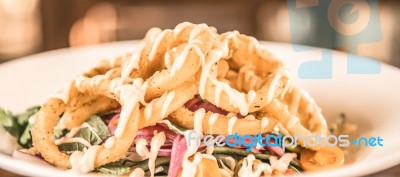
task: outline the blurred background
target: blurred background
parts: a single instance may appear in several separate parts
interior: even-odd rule
[[[264,40],[309,45],[340,50],[365,56],[369,56],[394,65],[400,67],[400,1],[394,0],[367,1],[367,6],[359,5],[354,10],[352,6],[340,8],[335,7],[323,0],[271,0],[267,1],[257,0],[211,0],[199,1],[191,0],[183,1],[175,0],[171,1],[153,0],[115,0],[111,1],[97,0],[0,0],[0,62],[6,61],[30,54],[67,47],[75,47],[117,41],[137,39],[142,38],[148,29],[155,26],[162,28],[171,28],[183,21],[189,21],[195,23],[206,23],[216,27],[221,32],[232,30],[237,30],[245,34],[254,36],[259,39]],[[351,24],[353,20],[361,17],[367,8],[371,21],[366,27],[359,23],[349,27],[353,30],[361,27],[370,29],[354,38],[348,38],[350,34],[346,34],[346,23]],[[332,8],[340,13],[331,12]]]

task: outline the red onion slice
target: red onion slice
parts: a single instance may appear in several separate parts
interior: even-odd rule
[[[192,98],[192,99],[185,103],[185,107],[191,111],[193,112],[197,111],[197,110],[202,108],[206,110],[207,111],[224,115],[227,115],[228,113],[228,112],[218,107],[213,104],[208,102],[204,102],[199,98]]]
[[[285,154],[282,148],[278,145],[274,146],[270,146],[266,143],[264,144],[266,144],[265,148],[272,153],[274,153],[278,155],[279,156],[283,156]],[[271,138],[269,140],[270,145],[271,144],[275,144],[275,140]]]
[[[184,106],[189,109],[190,108],[191,108],[195,105],[202,102],[202,100],[198,98],[194,97],[196,98],[193,98],[185,103]]]
[[[168,173],[168,177],[176,177],[182,167],[182,163],[183,161],[184,155],[187,149],[187,145],[186,140],[183,136],[179,135],[174,139],[173,144],[173,145],[171,153],[171,158],[170,165]]]
[[[173,140],[177,135],[176,133],[168,128],[165,127],[158,124],[156,124],[156,125],[143,128],[139,130],[138,129],[137,136],[135,137],[139,138],[144,137],[153,137],[154,133],[154,131],[160,132],[164,132],[167,138],[171,140]]]

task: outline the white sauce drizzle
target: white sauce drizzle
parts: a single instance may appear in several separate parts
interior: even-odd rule
[[[223,92],[222,87],[216,87],[215,90],[215,101],[217,108],[220,104],[220,103],[221,97],[220,99],[221,96],[222,90]]]
[[[150,145],[151,145],[151,149],[149,154],[149,158],[148,165],[150,171],[151,177],[154,177],[155,171],[155,161],[157,157],[158,152],[161,146],[165,143],[166,139],[164,132],[160,132],[156,134],[155,134],[152,139]]]
[[[144,173],[143,169],[139,168],[137,168],[128,176],[131,177],[144,177],[145,175],[145,171]]]
[[[161,115],[159,115],[163,118],[167,116],[166,114],[169,107],[171,103],[175,96],[175,93],[173,92],[171,92],[167,94],[166,98],[161,110]]]
[[[138,155],[140,155],[142,157],[148,158],[150,153],[147,147],[148,144],[146,139],[142,138],[139,138],[136,140],[135,149]]]
[[[211,153],[213,153],[215,148],[213,147],[215,146],[207,146],[206,150],[206,154],[211,155],[213,154]],[[214,143],[215,143],[215,142],[214,141]]]
[[[94,167],[96,156],[100,148],[101,147],[97,145],[91,147],[84,153],[80,151],[76,151],[71,154],[70,159],[70,163],[73,171],[81,172],[83,173],[87,173],[93,170],[95,168]]]
[[[203,131],[202,125],[203,119],[205,115],[205,109],[202,108],[195,111],[194,116],[194,130],[200,133],[204,132]]]
[[[236,163],[235,159],[231,158],[233,157],[227,156],[229,157],[224,157],[225,164],[224,162],[223,164],[223,161],[221,159],[219,160],[222,167],[222,169],[220,169],[220,171],[223,176],[232,177],[234,174],[234,170]]]
[[[235,117],[231,117],[229,120],[228,125],[228,133],[231,134],[233,133],[233,129],[236,122],[238,118],[234,116]]]
[[[113,137],[110,137],[105,141],[104,146],[106,149],[111,149],[114,145],[116,140],[115,136],[111,136]]]
[[[188,44],[184,49],[182,53],[179,55],[178,56],[177,60],[176,58],[171,68],[171,72],[170,70],[172,76],[175,75],[178,70],[181,69],[188,57],[190,53],[189,52],[189,51],[194,50],[198,56],[204,58],[204,55],[200,49],[200,48],[195,45],[191,44]]]
[[[141,56],[145,48],[145,45],[139,45],[138,49],[134,52],[129,61],[128,64],[124,66],[122,71],[121,76],[124,78],[128,78],[132,71],[132,70],[137,69],[139,69],[139,65]]]
[[[144,115],[146,120],[149,120],[151,118],[152,114],[153,106],[155,102],[153,101],[149,103],[144,109]]]
[[[269,103],[273,100],[274,96],[274,92],[276,87],[278,86],[279,80],[282,76],[280,73],[278,73],[274,76],[273,80],[272,80],[267,93],[267,103]]]
[[[261,122],[261,131],[262,131],[268,126],[269,122],[269,121],[268,117],[262,117]]]
[[[69,143],[75,143],[77,142],[82,144],[86,146],[87,147],[91,147],[91,146],[90,142],[89,142],[83,138],[79,137],[75,137],[71,138],[61,138],[54,141],[55,146],[56,145],[59,145]]]
[[[133,111],[135,111],[135,107],[138,106],[137,103],[141,102],[145,104],[144,97],[145,91],[146,93],[147,84],[143,84],[143,80],[139,78],[140,79],[135,79],[132,85],[123,85],[117,88],[116,91],[121,93],[120,94],[121,100],[124,104],[121,110],[119,122],[116,129],[114,133],[115,137],[119,138],[123,135],[125,128],[128,124],[129,120],[133,118],[131,115],[132,115]]]
[[[257,166],[257,170],[253,170],[253,165],[255,165],[254,162],[256,159],[253,154],[249,154],[244,160],[243,158],[243,162],[242,166],[239,171],[238,174],[239,177],[257,177],[261,176],[262,173],[266,171],[267,173],[272,174],[272,169],[270,165],[266,163],[258,163]]]
[[[150,51],[149,57],[149,61],[153,61],[155,57],[156,53],[157,55],[158,50],[157,50],[162,42],[162,41],[166,41],[164,40],[170,33],[171,35],[172,31],[173,30],[167,29],[165,30],[164,30],[159,34],[157,36],[152,46],[151,53]]]
[[[83,128],[89,128],[93,133],[93,134],[99,138],[100,138],[99,135],[96,134],[93,127],[89,124],[85,122],[79,127],[75,127],[70,130],[71,131],[64,136],[66,137],[63,137],[54,141],[55,145],[59,145],[67,143],[75,143],[77,142],[82,144],[86,146],[87,147],[91,147],[91,143],[83,138],[79,137],[73,137]]]
[[[36,122],[37,117],[37,113],[33,115],[28,118],[28,123],[32,125]]]
[[[203,135],[202,132],[202,121],[205,115],[205,110],[202,108],[196,111],[195,110],[194,121],[194,129],[196,136],[196,138],[190,140],[189,135],[192,131],[187,129],[184,133],[185,138],[191,142],[187,142],[187,149],[185,153],[184,154],[182,168],[182,176],[188,177],[193,176],[196,174],[196,167],[199,162],[200,162],[202,157],[207,154],[196,153],[200,145],[200,138],[197,138]],[[196,154],[192,163],[188,159],[191,155]]]
[[[285,153],[278,161],[277,157],[273,156],[271,156],[270,160],[271,166],[273,170],[277,170],[281,172],[285,172],[287,170],[290,163],[297,155],[294,153]]]
[[[212,128],[217,119],[218,119],[219,115],[218,113],[213,113],[209,118],[208,125],[209,123],[210,130],[210,134],[212,134],[213,130],[213,128]]]

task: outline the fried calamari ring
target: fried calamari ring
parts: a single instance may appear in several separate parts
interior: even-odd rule
[[[62,113],[66,110],[66,105],[62,99],[56,98],[50,98],[42,107],[38,114],[36,121],[31,131],[32,135],[33,144],[37,149],[46,161],[58,167],[64,168],[66,169],[71,167],[69,156],[61,152],[54,143],[54,128],[58,122]],[[130,112],[127,116],[127,120],[124,122],[126,127],[129,127],[121,134],[119,138],[115,138],[114,145],[105,149],[104,145],[100,146],[98,150],[98,154],[95,158],[94,165],[96,167],[115,161],[123,157],[131,145],[132,144],[132,140],[136,135],[138,120],[136,119],[139,115],[139,104],[135,104],[134,108],[129,108]],[[71,92],[76,92],[74,88],[70,88]],[[91,107],[88,110],[96,108]],[[90,117],[86,117],[87,120]],[[91,146],[88,151],[92,148]]]
[[[48,162],[58,167],[65,168],[65,169],[70,168],[69,160],[69,156],[59,151],[58,147],[54,143],[54,128],[57,124],[59,120],[60,115],[65,111],[65,103],[61,99],[53,98],[47,100],[42,106],[40,110],[37,115],[33,128],[31,130],[33,145],[41,154],[42,157]]]
[[[266,106],[272,99],[278,97],[287,86],[289,78],[285,68],[281,67],[282,64],[278,63],[274,60],[270,62],[268,58],[262,58],[263,56],[257,55],[265,50],[253,47],[243,47],[230,49],[229,47],[241,42],[236,41],[244,37],[237,37],[237,33],[233,33],[227,40],[227,42],[221,42],[225,45],[216,45],[206,58],[203,64],[202,73],[200,80],[199,93],[201,97],[221,108],[229,112],[240,113],[243,115],[259,110]],[[235,62],[239,59],[232,58],[227,60],[229,67],[236,67],[240,68],[253,65],[257,68],[254,73],[260,73],[262,70],[266,73],[257,75],[257,77],[262,77],[257,79],[260,83],[261,87],[255,91],[251,89],[248,93],[244,93],[234,88],[227,83],[217,79],[216,74],[212,74],[212,69],[215,64],[218,64],[220,59],[229,58],[231,54],[233,58],[238,53],[245,53],[249,55],[243,58],[258,58],[258,60],[254,59],[254,61],[258,61],[262,62],[261,64],[249,62]],[[272,70],[271,66],[278,66]],[[247,44],[251,46],[256,44]]]
[[[220,114],[207,111],[204,116],[202,120],[202,124],[203,134],[219,134],[227,136],[233,133],[237,133],[240,135],[255,135],[261,133],[271,132],[277,123],[276,119],[264,117],[260,119],[238,119],[235,117],[229,117]],[[173,123],[183,127],[187,129],[193,129],[195,122],[195,112],[193,112],[184,107],[181,107],[169,116],[169,120]],[[230,122],[235,123],[229,127]],[[237,119],[233,121],[231,119]]]
[[[115,109],[120,106],[118,102],[113,99],[103,96],[89,96],[94,98],[86,102],[84,102],[78,105],[72,106],[70,105],[66,110],[63,115],[62,124],[64,124],[66,128],[70,130],[75,127],[79,126],[87,120],[87,118],[98,113],[100,113],[110,111]]]
[[[148,84],[148,86],[144,100],[148,101],[161,96],[164,92],[175,88],[194,76],[201,66],[201,62],[210,49],[214,40],[216,35],[215,31],[211,28],[204,24],[196,25],[189,23],[182,23],[173,30],[165,30],[161,32],[157,30],[150,30],[150,33],[157,33],[155,34],[148,34],[145,36],[155,36],[153,37],[148,37],[150,41],[142,43],[148,46],[140,46],[138,51],[133,56],[127,66],[123,68],[122,78],[132,77],[132,73],[137,72],[139,77],[143,78]],[[165,56],[168,50],[172,50],[175,48],[179,48],[178,53],[174,58],[170,58],[166,63]],[[171,67],[169,61],[173,61]]]
[[[45,160],[61,168],[71,168],[69,156],[59,151],[58,147],[54,143],[54,127],[57,123],[61,114],[65,111],[65,103],[60,99],[54,99],[54,98],[47,101],[42,107],[38,115],[32,130],[33,143]],[[106,147],[102,144],[97,151],[97,155],[94,161],[94,168],[117,160],[123,157],[128,150],[132,143],[132,141],[135,137],[139,120],[137,119],[139,115],[139,104],[124,104],[129,102],[124,102],[121,104],[123,107],[121,115],[125,116],[122,127],[130,127],[128,128],[124,128],[124,131],[119,131],[118,137],[114,139],[113,147]],[[121,91],[123,95],[127,92],[129,93],[132,90],[128,88]],[[97,108],[91,107],[88,110]],[[126,112],[123,110],[129,110]],[[90,117],[86,117],[87,120]],[[88,151],[92,148],[91,146]],[[125,107],[129,106],[129,108]],[[118,131],[118,127],[116,131]]]
[[[165,118],[171,113],[181,107],[194,96],[197,92],[197,88],[194,82],[194,78],[188,80],[180,86],[163,94],[161,97],[154,99],[150,102],[146,103],[145,107],[141,108],[138,119],[140,120],[138,127],[141,128],[149,126],[154,125],[160,121]],[[116,78],[113,80],[109,80],[103,76],[96,76],[92,78],[80,78],[78,90],[81,92],[88,93],[95,95],[102,94],[107,95],[110,97],[114,97],[118,100],[121,95],[115,94],[117,92],[112,88],[119,88],[115,85],[119,85],[128,84],[130,83],[120,78]],[[140,101],[144,103],[144,99]]]
[[[299,118],[301,124],[305,126],[308,129],[314,134],[319,133],[324,136],[327,136],[329,132],[328,130],[326,121],[324,117],[321,112],[321,108],[317,105],[314,99],[310,96],[308,92],[298,87],[294,86],[289,91],[284,97],[283,102],[284,104],[288,105],[289,112]]]
[[[313,132],[309,130],[307,126],[303,125],[300,121],[298,117],[290,113],[288,106],[277,99],[274,99],[271,103],[264,107],[262,111],[267,114],[267,115],[275,118],[282,124],[285,129],[286,130],[281,132],[286,132],[286,131],[291,134],[290,135],[294,136],[295,135],[305,137],[305,138],[299,138],[298,137],[298,142],[304,147],[306,147],[315,150],[317,150],[321,147],[317,146],[308,146],[309,144],[313,144],[315,145],[316,141],[313,137],[308,139],[308,143],[304,141],[307,136],[308,137],[312,135],[316,135],[321,132]],[[326,124],[326,122],[322,120],[321,124]],[[324,136],[323,134],[320,135]]]

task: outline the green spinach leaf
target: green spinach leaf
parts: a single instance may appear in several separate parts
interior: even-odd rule
[[[107,175],[111,175],[120,176],[125,174],[129,172],[130,168],[131,167],[125,166],[124,166],[122,162],[118,161],[116,162],[109,163],[107,164],[102,166],[95,169],[95,171],[97,171],[103,174]]]
[[[84,127],[79,130],[79,132],[73,137],[77,137],[82,138],[89,142],[92,145],[96,145],[101,144],[104,140],[110,136],[111,136],[111,134],[108,129],[107,125],[102,121],[100,117],[95,115],[96,116],[93,116],[87,121],[88,127]],[[88,148],[87,147],[81,143],[77,142],[73,142],[75,143],[70,143],[62,144],[59,146],[61,150],[66,151],[83,151]]]

